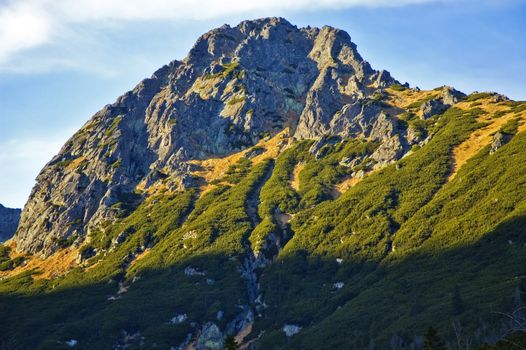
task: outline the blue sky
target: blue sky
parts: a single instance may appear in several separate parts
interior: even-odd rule
[[[399,80],[425,89],[449,84],[466,92],[491,90],[503,93],[514,99],[526,100],[526,1],[512,0],[436,0],[270,0],[253,3],[237,0],[147,0],[20,0],[12,1],[0,0],[0,204],[16,207],[23,206],[34,183],[35,177],[46,162],[57,153],[64,142],[97,111],[169,61],[183,58],[200,34],[225,23],[236,25],[240,20],[269,16],[283,16],[297,26],[316,26],[331,25],[348,31],[363,57],[378,69],[387,69]]]

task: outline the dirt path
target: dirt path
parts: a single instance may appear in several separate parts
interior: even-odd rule
[[[295,165],[289,181],[290,186],[297,192],[299,191],[300,186],[300,182],[299,175],[304,168],[305,168],[306,164],[305,162],[300,162]]]
[[[506,111],[508,107],[504,105],[503,106],[495,105],[490,105],[482,107],[486,112],[488,112],[477,118],[477,122],[482,122],[488,124],[482,128],[475,130],[468,139],[467,139],[455,148],[452,153],[452,157],[453,163],[451,173],[448,178],[448,182],[452,180],[456,175],[459,169],[471,158],[492,142],[494,134],[500,130],[502,126],[511,120],[519,117],[524,121],[526,121],[526,112],[519,115],[512,112],[499,117],[495,117],[495,113],[502,111]],[[519,125],[518,132],[526,131],[526,123]],[[458,105],[461,107],[468,108],[462,104]]]

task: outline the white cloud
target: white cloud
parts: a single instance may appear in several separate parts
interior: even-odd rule
[[[248,1],[244,0],[76,0],[12,0],[0,6],[0,68],[5,68],[6,64],[19,52],[41,46],[57,40],[67,41],[72,39],[75,31],[74,27],[79,24],[102,23],[129,21],[160,20],[207,20],[229,15],[244,14],[256,15],[260,13],[277,12],[287,10],[301,10],[312,11],[320,9],[331,9],[358,6],[374,7],[379,6],[400,6],[423,3],[451,1],[453,0],[287,0]]]
[[[21,2],[14,5],[7,5],[0,9],[0,62],[5,61],[12,55],[19,51],[41,45],[51,40],[53,33],[53,25],[55,20],[50,15],[34,4]]]

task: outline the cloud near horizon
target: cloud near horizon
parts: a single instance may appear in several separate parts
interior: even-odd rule
[[[114,22],[147,21],[155,20],[194,21],[207,20],[223,16],[241,14],[253,14],[272,11],[309,11],[355,7],[393,7],[438,2],[449,2],[453,0],[288,0],[271,0],[256,2],[249,2],[242,0],[203,0],[198,2],[191,0],[77,0],[73,2],[69,0],[12,0],[0,5],[0,67],[4,68],[16,58],[17,54],[69,38],[73,35],[75,25],[84,24],[110,24]]]

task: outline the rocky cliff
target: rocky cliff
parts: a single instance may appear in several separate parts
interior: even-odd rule
[[[243,22],[233,28],[226,25],[201,36],[183,61],[174,61],[155,72],[151,78],[143,80],[132,90],[98,112],[65,144],[59,154],[52,159],[40,173],[22,215],[19,231],[15,238],[18,250],[49,255],[65,240],[80,243],[92,228],[126,214],[158,180],[163,180],[170,189],[192,187],[198,181],[190,175],[192,167],[187,161],[235,152],[254,144],[263,137],[274,134],[289,126],[295,139],[311,138],[316,139],[328,136],[353,137],[376,140],[383,144],[372,158],[383,165],[400,158],[414,143],[423,141],[414,138],[405,130],[399,130],[397,122],[385,112],[381,102],[382,89],[397,82],[385,71],[376,71],[361,57],[348,34],[335,28],[297,28],[280,17]]]
[[[0,204],[0,242],[4,241],[12,237],[16,230],[20,219],[21,211],[20,209],[15,209],[7,208]]]

